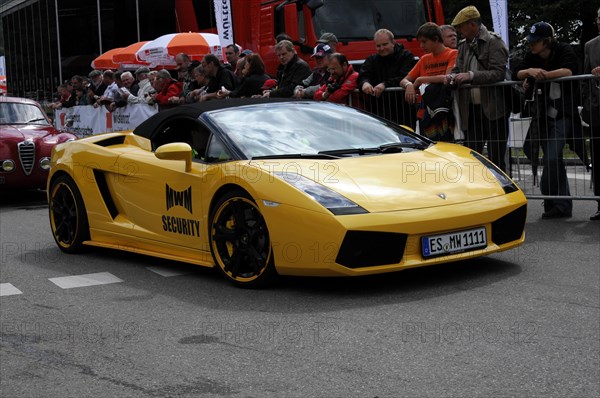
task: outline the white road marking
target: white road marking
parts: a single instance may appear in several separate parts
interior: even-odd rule
[[[180,271],[175,268],[169,267],[153,266],[149,266],[151,267],[146,267],[146,269],[164,277],[170,277],[190,274],[192,272],[184,271]]]
[[[69,276],[65,277],[49,278],[50,281],[63,289],[91,286],[100,285],[123,282],[124,281],[107,272],[101,272],[99,273]]]
[[[10,283],[0,283],[0,296],[5,296],[23,294],[20,290]]]

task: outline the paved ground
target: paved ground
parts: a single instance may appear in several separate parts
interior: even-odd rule
[[[526,245],[518,249],[471,261],[359,279],[286,278],[270,290],[252,291],[232,287],[213,271],[137,255],[97,249],[83,255],[64,255],[57,249],[51,237],[43,195],[5,199],[0,208],[0,397],[185,397],[214,396],[247,397],[490,397],[510,396],[535,397],[598,397],[600,393],[600,222],[587,221],[595,209],[595,202],[575,202],[573,219],[541,221],[541,201],[530,201]]]

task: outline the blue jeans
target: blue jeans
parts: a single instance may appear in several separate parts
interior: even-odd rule
[[[570,192],[565,165],[563,159],[563,150],[565,146],[566,138],[568,132],[572,125],[571,116],[566,115],[562,118],[557,120],[547,118],[547,139],[542,139],[541,144],[543,152],[543,160],[542,158],[543,172],[540,181],[540,187],[542,195],[563,196],[570,196]],[[572,200],[568,199],[552,199],[545,202],[547,211],[552,207],[557,207],[562,213],[570,213],[572,210]]]

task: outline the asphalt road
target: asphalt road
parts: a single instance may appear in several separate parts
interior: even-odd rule
[[[600,222],[587,221],[595,209],[595,202],[575,202],[573,218],[566,220],[541,220],[541,201],[530,201],[526,246],[481,259],[379,276],[353,279],[282,278],[279,284],[267,290],[252,291],[233,287],[212,270],[110,250],[92,249],[85,255],[62,255],[52,240],[44,194],[5,198],[0,207],[0,284],[0,397],[490,397],[598,397],[600,393]],[[104,279],[105,284],[70,288],[62,277],[91,274]]]

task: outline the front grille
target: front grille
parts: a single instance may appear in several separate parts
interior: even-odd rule
[[[391,264],[396,264],[400,262],[403,256],[408,236],[406,234],[381,232],[361,231],[348,231],[344,239],[335,262],[349,268],[355,268],[368,267]]]
[[[28,140],[18,143],[18,148],[19,158],[25,175],[30,175],[33,169],[35,161],[35,144],[31,141]]]

